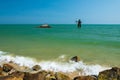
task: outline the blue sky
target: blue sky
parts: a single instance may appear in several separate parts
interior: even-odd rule
[[[81,19],[83,24],[120,24],[120,0],[0,0],[0,24],[39,24],[43,23],[42,24],[46,23],[51,24],[74,24],[76,20],[80,18]]]

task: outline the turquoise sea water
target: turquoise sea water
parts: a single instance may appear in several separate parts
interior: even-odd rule
[[[81,29],[79,29],[73,24],[51,24],[52,28],[46,29],[48,28],[35,28],[40,25],[36,24],[17,24],[11,25],[13,24],[7,25],[9,24],[5,25],[0,25],[0,51],[10,52],[8,53],[12,55],[17,55],[31,57],[35,58],[39,60],[54,60],[58,58],[59,56],[64,55],[68,58],[69,58],[76,55],[80,56],[81,60],[89,64],[98,64],[112,66],[120,66],[120,25],[109,25],[99,24],[84,24]]]

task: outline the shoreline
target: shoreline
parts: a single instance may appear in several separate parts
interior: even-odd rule
[[[20,56],[14,56],[6,55],[6,52],[2,52],[1,50],[0,55],[0,80],[13,80],[14,77],[14,80],[47,80],[104,80],[105,77],[106,79],[106,75],[109,79],[109,75],[119,76],[120,68],[118,67],[106,67],[99,65],[90,65],[86,64],[77,56],[72,57],[68,62],[52,61],[42,61],[38,62],[35,60],[31,58]],[[64,61],[64,56],[61,56],[59,60]],[[114,77],[111,78],[114,79]],[[116,73],[115,75],[113,74]],[[102,77],[103,79],[100,78]],[[120,79],[115,79],[118,80]]]
[[[20,65],[15,63],[11,61],[7,63],[3,63],[0,67],[0,80],[105,80],[111,78],[113,80],[113,79],[118,80],[119,80],[120,75],[119,72],[120,74],[120,68],[116,67],[108,68],[110,69],[105,69],[99,72],[98,75],[90,74],[92,75],[88,74],[89,75],[83,74],[82,68],[81,70],[79,70],[71,72],[54,71],[48,70],[43,70],[40,65],[35,65],[32,67],[31,68],[27,66],[20,66]],[[80,62],[75,62],[78,63]],[[114,76],[109,76],[112,75]],[[115,77],[118,76],[119,76],[119,77]]]
[[[0,55],[0,62],[3,62],[1,63],[0,64],[1,66],[2,64],[12,62],[20,66],[25,66],[31,68],[35,65],[37,65],[41,66],[42,71],[43,70],[47,70],[57,72],[72,72],[81,71],[81,74],[88,75],[98,75],[99,72],[109,68],[111,67],[100,66],[102,65],[96,64],[87,64],[85,63],[78,57],[72,61],[69,59],[66,60],[65,56],[63,55],[59,57],[59,58],[52,61],[53,60],[45,61],[38,61],[35,59],[27,57],[19,56],[12,56],[8,55],[4,52],[1,52]]]

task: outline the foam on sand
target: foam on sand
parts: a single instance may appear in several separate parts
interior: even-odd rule
[[[8,55],[10,54],[2,51],[0,51],[0,65],[6,62],[10,62],[11,61],[21,66],[26,66],[30,68],[37,64],[40,65],[43,70],[48,70],[56,72],[66,72],[64,73],[68,72],[72,72],[76,71],[80,72],[80,75],[98,75],[99,72],[104,70],[107,69],[109,69],[100,65],[88,65],[81,61],[77,62],[70,61],[68,62],[52,61],[42,61],[38,62],[33,58],[26,57],[20,56],[14,56]],[[64,58],[64,56],[61,57]]]

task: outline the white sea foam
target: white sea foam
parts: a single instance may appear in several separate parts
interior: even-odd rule
[[[66,56],[67,55],[62,55],[57,58],[61,59],[64,59]]]
[[[0,55],[6,54],[6,52],[0,51]]]
[[[68,62],[64,63],[63,62],[61,63],[62,62],[48,61],[42,61],[44,62],[40,62],[39,65],[41,65],[42,69],[45,70],[49,70],[57,72],[59,71],[66,72],[70,72],[79,71],[81,75],[98,75],[99,72],[104,70],[108,68],[104,67],[103,67],[99,65],[87,65],[81,61],[79,62],[72,62],[66,63]]]
[[[51,61],[43,61],[37,62],[35,59],[26,57],[19,56],[15,56],[5,55],[3,55],[7,53],[5,52],[0,51],[0,62],[5,62],[14,61],[12,62],[16,63],[21,66],[26,66],[31,68],[33,66],[37,64],[40,65],[43,70],[48,70],[58,72],[58,71],[65,72],[72,72],[76,71],[80,72],[81,75],[98,75],[99,72],[106,69],[108,68],[98,65],[88,65],[82,62],[83,61],[78,62],[74,62],[70,61],[71,62],[65,62]],[[66,56],[59,56],[63,58],[64,57]]]
[[[36,64],[38,63],[34,60],[36,59],[29,58],[29,57],[17,56],[6,55],[6,52],[4,52],[0,51],[0,63],[8,62],[13,61],[15,63],[16,63],[21,66],[26,66],[31,67]]]

